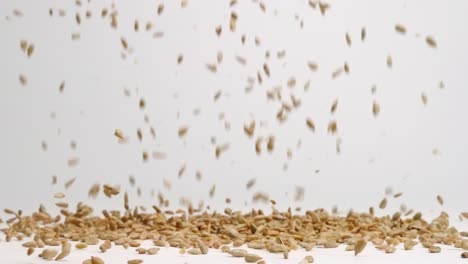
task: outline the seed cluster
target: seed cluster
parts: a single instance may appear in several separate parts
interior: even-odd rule
[[[208,254],[210,249],[218,249],[234,257],[244,258],[247,263],[255,263],[261,260],[261,256],[250,253],[245,249],[237,248],[244,245],[252,249],[259,249],[283,255],[286,260],[291,250],[304,249],[310,252],[314,247],[335,248],[342,244],[346,245],[345,251],[354,251],[355,255],[361,254],[369,243],[379,250],[388,253],[394,253],[398,244],[403,244],[405,250],[410,250],[419,243],[431,253],[441,253],[441,248],[438,244],[450,245],[456,248],[468,250],[468,232],[460,232],[450,226],[448,213],[443,212],[431,221],[424,220],[421,213],[417,213],[411,217],[403,218],[400,212],[380,217],[374,215],[372,210],[367,213],[358,213],[351,211],[345,216],[339,216],[322,209],[310,210],[302,214],[295,214],[289,209],[285,213],[275,209],[273,200],[272,214],[266,214],[261,210],[253,210],[247,214],[226,208],[223,214],[215,212],[211,213],[190,207],[186,210],[177,210],[177,212],[162,211],[157,205],[153,206],[154,212],[140,212],[139,207],[130,208],[127,194],[124,199],[124,211],[102,211],[102,216],[93,215],[93,209],[82,203],[78,204],[75,212],[63,208],[59,215],[51,216],[43,205],[33,215],[23,215],[21,211],[16,212],[10,208],[3,211],[13,217],[7,221],[9,227],[2,230],[7,242],[13,239],[23,240],[27,238],[33,238],[28,242],[24,242],[23,246],[27,248],[27,254],[31,256],[36,248],[44,248],[38,256],[47,260],[61,260],[70,255],[72,248],[70,241],[78,241],[75,246],[77,250],[85,248],[89,245],[96,245],[101,241],[105,241],[98,247],[103,254],[114,245],[126,248],[134,248],[138,254],[156,255],[161,247],[169,246],[181,249],[181,254],[187,253],[193,255]],[[146,249],[140,247],[142,240],[152,240],[155,247]],[[104,263],[101,258],[93,256],[82,263]],[[308,255],[299,263],[313,263],[313,257]],[[132,259],[127,263],[142,263],[141,259]],[[461,256],[467,258],[465,251]]]

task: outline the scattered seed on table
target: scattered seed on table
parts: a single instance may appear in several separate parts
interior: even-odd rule
[[[54,249],[44,249],[40,255],[39,256],[44,259],[47,260],[52,260],[58,253],[58,251]]]
[[[430,253],[439,253],[441,252],[441,248],[438,246],[430,246],[432,247],[428,247],[430,248],[428,249]]]
[[[367,33],[366,32],[366,28],[364,27],[362,27],[361,32],[361,41],[364,42],[366,38]]]
[[[150,255],[154,255],[158,253],[160,249],[161,248],[152,247],[154,248],[150,248],[147,250],[147,254]]]
[[[363,251],[367,244],[367,241],[361,238],[362,239],[358,239],[354,245],[354,250],[355,256],[356,256]]]
[[[247,254],[244,256],[244,260],[248,263],[254,263],[262,259],[261,257],[255,254]]]

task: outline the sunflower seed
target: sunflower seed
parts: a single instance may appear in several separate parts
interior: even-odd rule
[[[356,256],[363,251],[367,244],[367,241],[361,238],[362,239],[358,239],[354,245],[354,250],[355,256]]]
[[[244,256],[244,260],[248,263],[254,263],[262,259],[260,256],[253,254],[247,254]]]
[[[53,249],[44,249],[40,255],[39,256],[44,259],[47,260],[52,260],[58,253],[58,251]]]
[[[380,111],[380,104],[379,106],[378,102],[374,101],[373,104],[372,108],[372,112],[375,118],[376,117],[379,115]]]
[[[329,122],[328,127],[328,132],[332,134],[336,134],[337,132],[337,124],[335,120],[333,120]]]
[[[406,34],[407,30],[405,26],[401,24],[396,24],[395,27],[395,31],[401,34]]]
[[[432,48],[435,48],[433,49],[437,48],[437,44],[435,40],[432,36],[427,36],[425,40],[427,44],[428,45]]]
[[[350,36],[349,33],[346,33],[345,38],[346,42],[349,48],[352,44],[352,41]]]
[[[426,107],[428,100],[427,95],[425,93],[421,93],[421,100],[424,106],[425,105]]]
[[[430,253],[439,253],[441,252],[441,248],[438,246],[430,246],[432,247],[428,247],[430,248],[428,249]]]
[[[442,197],[443,196],[437,195],[437,200],[440,205],[443,205],[444,203],[444,201]]]
[[[391,69],[393,65],[393,60],[391,56],[392,55],[388,55],[386,61],[387,67]]]

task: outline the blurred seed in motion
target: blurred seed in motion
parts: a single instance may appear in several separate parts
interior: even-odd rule
[[[444,203],[444,201],[442,197],[443,196],[437,195],[437,200],[440,205],[443,205]]]
[[[363,251],[367,244],[366,240],[365,240],[361,238],[359,239],[358,239],[354,245],[354,250],[355,256],[356,256]]]
[[[385,209],[387,205],[387,199],[385,198],[383,198],[380,203],[379,206],[380,209]]]
[[[380,105],[375,101],[374,100],[372,108],[372,112],[375,118],[376,117],[377,117],[380,112]]]
[[[424,106],[426,106],[428,101],[427,95],[423,92],[422,94],[421,92],[421,100]]]
[[[181,138],[185,137],[185,136],[187,133],[189,128],[187,127],[189,126],[183,126],[179,128],[178,133],[179,138]]]
[[[27,85],[28,82],[26,76],[22,74],[20,74],[19,77],[20,84],[24,86]]]
[[[164,5],[163,4],[159,4],[157,8],[157,14],[160,15],[163,13],[164,9]]]
[[[308,128],[314,132],[315,132],[315,126],[313,120],[311,118],[307,118],[306,120],[306,124]]]
[[[393,60],[390,54],[389,56],[388,54],[386,62],[388,68],[392,68],[393,64]]]
[[[337,124],[335,120],[333,120],[329,122],[328,127],[328,132],[332,134],[336,134],[338,127],[337,129]]]
[[[396,24],[395,27],[395,31],[401,34],[406,34],[407,30],[405,26],[401,24]]]
[[[352,41],[350,36],[348,32],[347,32],[345,36],[346,43],[349,48],[352,44]]]
[[[437,48],[437,44],[435,40],[432,36],[427,36],[425,40],[428,45],[432,48]]]

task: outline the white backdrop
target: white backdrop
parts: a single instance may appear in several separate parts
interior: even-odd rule
[[[162,1],[114,1],[118,11],[118,29],[111,29],[109,18],[103,19],[100,14],[103,7],[110,7],[111,1],[83,1],[82,7],[76,7],[73,1],[50,1],[0,0],[0,174],[1,180],[0,207],[36,209],[39,203],[53,206],[53,193],[64,190],[63,183],[76,176],[75,184],[66,192],[68,201],[86,201],[98,207],[121,207],[122,199],[108,199],[102,195],[95,201],[87,198],[88,189],[94,182],[118,184],[129,191],[133,202],[149,205],[156,202],[149,190],[161,191],[177,207],[179,197],[187,197],[197,204],[200,199],[215,208],[224,208],[226,196],[232,199],[231,207],[249,210],[254,191],[264,191],[277,201],[280,209],[290,206],[315,207],[364,210],[380,201],[388,185],[404,195],[389,202],[389,209],[398,209],[402,202],[418,211],[441,210],[435,198],[439,193],[445,200],[444,210],[456,213],[467,209],[468,127],[466,122],[468,91],[468,38],[467,21],[468,5],[466,1],[369,1],[334,1],[325,16],[310,8],[306,1],[266,1],[266,14],[253,1],[241,1],[233,8],[239,16],[236,33],[229,32],[229,1],[191,0],[183,10],[179,1],[164,1],[164,12],[157,17],[157,5]],[[292,111],[285,123],[280,125],[275,118],[280,103],[267,101],[265,91],[282,84],[285,102],[291,92],[302,101],[301,107]],[[242,127],[252,120],[258,121],[254,137],[274,135],[276,140],[274,153],[255,154],[254,139],[247,138]],[[263,76],[263,85],[256,83],[251,94],[244,93],[248,77],[262,69],[267,49],[272,54],[268,60],[272,77]],[[142,162],[142,150],[165,152],[167,159]],[[210,137],[216,137],[218,144],[229,143],[230,149],[217,159]],[[216,75],[206,70],[206,63],[215,63],[218,50],[225,55]],[[19,49],[21,38],[34,43],[35,49],[30,59]],[[332,80],[331,73],[347,60],[351,73]],[[135,188],[129,188],[128,176],[134,174],[144,194],[137,199]],[[120,129],[130,137],[128,144],[119,144],[113,134],[115,129]],[[305,200],[301,203],[294,202],[295,186],[305,187]],[[121,36],[126,39],[133,52],[122,61]],[[338,136],[327,134],[328,121],[337,119]],[[436,50],[424,43],[426,35],[433,35],[438,45]],[[156,140],[152,139],[144,119],[145,113],[156,132]],[[409,29],[406,35],[395,33],[394,26],[398,22]],[[313,133],[304,124],[307,117],[314,119],[317,132]],[[184,125],[190,126],[186,138],[177,137],[178,128]],[[372,114],[373,100],[380,103],[381,113],[376,119]],[[315,74],[307,69],[307,61],[316,61],[320,66]],[[248,192],[244,185],[252,177],[257,177],[257,184]],[[72,157],[80,157],[77,167],[69,168],[66,161]],[[293,76],[298,80],[295,89],[287,88],[287,80]],[[342,139],[341,154],[335,152],[336,137]],[[177,180],[177,172],[182,164],[186,164],[185,174]],[[243,67],[235,59],[236,55],[245,57],[248,63]],[[218,187],[212,200],[207,193],[214,183]],[[338,98],[336,114],[330,115],[330,105]],[[172,190],[163,188],[163,178],[172,181]],[[139,143],[135,134],[139,127],[143,132],[143,142]],[[361,43],[360,34],[363,25],[367,30],[366,40]],[[17,78],[22,73],[29,82],[23,87]],[[393,69],[388,69],[386,62],[389,53],[393,59]],[[138,109],[140,97],[146,100],[145,111]],[[134,19],[139,19],[140,32],[133,32]],[[75,12],[81,13],[82,24],[78,26],[75,21]],[[348,31],[353,45],[348,48],[344,39]],[[55,174],[59,179],[58,185],[51,187],[51,177]],[[144,28],[147,21],[153,22],[153,29],[147,33]],[[219,89],[223,93],[218,101],[214,103],[213,96]],[[71,33],[81,33],[81,40],[72,41]],[[223,25],[221,37],[216,36],[215,27]],[[276,52],[286,50],[284,59],[277,59]],[[22,10],[23,17],[13,16],[13,9]],[[424,92],[429,102],[425,107],[420,99]],[[292,160],[287,160],[286,148],[292,148]],[[68,11],[65,17],[58,17],[59,8]],[[202,182],[195,179],[196,170],[203,174]],[[309,91],[305,92],[303,86],[308,79],[311,83]],[[165,32],[162,38],[151,37],[157,31]],[[184,55],[182,65],[176,63],[178,54]],[[41,150],[41,141],[47,142],[48,151]],[[76,151],[69,148],[72,140],[78,145]],[[64,93],[58,91],[62,80],[65,84]],[[255,35],[262,41],[258,48],[254,41]],[[132,92],[130,97],[123,96],[125,88]],[[86,10],[93,11],[90,19],[85,18]],[[54,8],[54,17],[49,17],[48,8]],[[230,122],[230,130],[226,131],[224,121]],[[242,33],[246,36],[245,46],[241,42]],[[373,85],[377,87],[376,94],[370,93]],[[197,117],[193,113],[197,107],[201,112]],[[224,113],[226,120],[219,120],[220,113]],[[441,81],[446,85],[444,89],[438,88]]]

